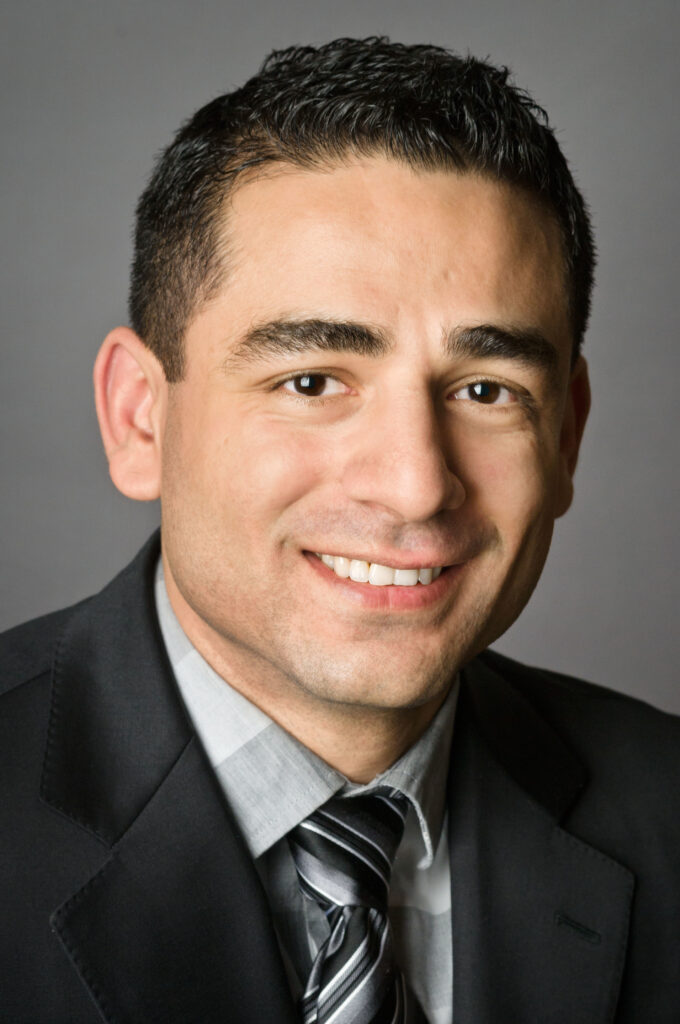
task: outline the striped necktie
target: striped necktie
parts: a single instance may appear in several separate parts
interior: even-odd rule
[[[318,951],[301,1002],[302,1024],[419,1024],[425,1020],[394,959],[387,907],[392,862],[403,833],[408,801],[399,791],[382,787],[362,796],[332,799],[288,834],[302,892],[317,902],[326,913],[331,932]]]

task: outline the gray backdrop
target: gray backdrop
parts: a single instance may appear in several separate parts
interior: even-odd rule
[[[578,473],[576,505],[558,527],[549,563],[531,604],[497,647],[522,659],[584,676],[680,713],[675,640],[678,576],[675,563],[677,494],[677,311],[679,149],[677,52],[680,5],[674,0],[572,0],[568,3],[543,0],[344,0],[257,0],[251,6],[234,0],[4,0],[0,29],[2,374],[0,403],[3,495],[0,529],[3,580],[0,626],[8,626],[97,590],[131,556],[158,519],[157,507],[126,502],[110,485],[97,434],[90,382],[92,358],[109,327],[125,320],[132,212],[155,155],[181,121],[208,99],[243,82],[270,48],[346,35],[388,34],[405,42],[435,42],[511,65],[518,80],[546,107],[593,211],[600,255],[599,281],[587,347],[596,398]]]

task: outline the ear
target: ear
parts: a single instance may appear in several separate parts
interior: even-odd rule
[[[580,446],[591,403],[591,395],[587,362],[583,357],[579,355],[571,373],[560,436],[560,463],[556,510],[556,517],[562,516],[570,507],[573,497],[573,478],[577,463]]]
[[[161,464],[161,439],[167,388],[164,372],[158,360],[133,331],[125,327],[116,327],[104,340],[94,365],[94,384],[97,415],[113,483],[126,496],[140,501],[154,500],[160,496]]]

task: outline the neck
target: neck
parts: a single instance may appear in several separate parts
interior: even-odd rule
[[[446,697],[445,691],[435,699],[417,708],[401,709],[387,709],[327,702],[321,707],[296,708],[279,704],[268,708],[260,701],[258,706],[303,744],[352,782],[366,784],[393,765],[422,736]],[[257,695],[243,694],[258,704]]]

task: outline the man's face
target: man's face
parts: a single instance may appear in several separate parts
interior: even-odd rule
[[[554,520],[569,504],[574,419],[565,282],[558,226],[550,214],[525,193],[476,176],[417,171],[378,157],[321,172],[282,168],[239,187],[230,202],[224,231],[228,268],[220,293],[199,311],[186,333],[186,379],[169,388],[162,453],[162,520],[164,560],[174,601],[195,644],[228,680],[304,700],[382,707],[417,706],[440,696],[458,667],[502,633],[520,612],[536,583],[548,549]],[[408,571],[394,580],[412,583],[416,570],[444,567],[433,583],[381,586],[344,577],[350,560]],[[390,571],[372,570],[374,579],[390,579]],[[316,556],[333,556],[333,569]]]

